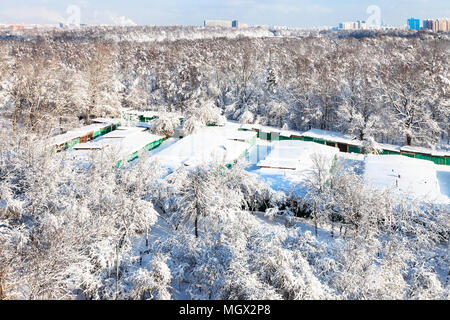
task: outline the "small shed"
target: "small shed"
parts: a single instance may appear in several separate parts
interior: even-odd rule
[[[146,111],[139,115],[139,122],[144,123],[148,123],[158,118],[158,112],[154,111]]]

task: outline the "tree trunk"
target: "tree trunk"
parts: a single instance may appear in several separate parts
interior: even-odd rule
[[[406,142],[408,146],[411,146],[412,140],[412,136],[408,134],[406,136]]]
[[[198,216],[196,216],[195,221],[195,235],[197,239],[198,237]]]
[[[19,106],[17,102],[16,101],[15,110],[14,108],[13,123],[13,135],[15,135],[17,126],[17,122]]]
[[[88,107],[85,112],[85,123],[86,125],[90,125],[90,110]]]

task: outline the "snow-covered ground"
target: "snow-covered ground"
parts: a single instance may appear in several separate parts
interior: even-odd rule
[[[415,159],[399,155],[368,155],[365,161],[365,171],[364,176],[367,182],[375,186],[384,188],[389,187],[399,191],[400,193],[412,198],[421,198],[437,202],[450,202],[448,186],[450,181],[450,171],[446,166],[436,165],[432,162],[427,160]],[[441,191],[441,184],[443,187]]]

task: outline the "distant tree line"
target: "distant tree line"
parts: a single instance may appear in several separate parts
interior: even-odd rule
[[[229,119],[301,130],[318,128],[354,134],[360,139],[373,138],[377,141],[422,146],[434,146],[439,143],[448,144],[450,132],[449,121],[450,108],[449,41],[447,36],[419,32],[413,37],[408,32],[384,33],[369,33],[359,38],[355,36],[341,37],[334,33],[318,33],[300,37],[284,37],[262,36],[257,32],[249,37],[235,36],[232,30],[172,27],[91,28],[63,31],[47,31],[37,35],[28,30],[27,39],[7,38],[0,40],[0,107],[3,111],[4,121],[15,133],[18,129],[32,131],[44,136],[69,128],[81,120],[88,124],[93,115],[117,115],[120,106],[142,109],[154,109],[184,112],[213,104]],[[165,30],[167,34],[160,42],[155,35]],[[204,35],[195,38],[195,30]]]

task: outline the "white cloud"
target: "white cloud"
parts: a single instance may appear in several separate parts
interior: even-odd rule
[[[133,20],[124,16],[118,16],[113,14],[109,16],[112,22],[113,21],[115,25],[124,26],[133,26],[137,25]]]
[[[110,25],[123,26],[133,26],[137,25],[133,20],[124,16],[118,15],[117,13],[109,11],[110,10],[101,11],[97,11],[97,9],[94,13],[93,21],[91,21],[91,24],[97,25],[102,24]]]

